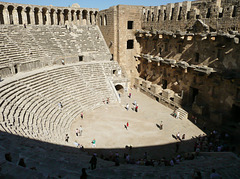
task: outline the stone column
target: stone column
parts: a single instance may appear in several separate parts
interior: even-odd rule
[[[10,24],[9,14],[8,9],[4,8],[3,10],[3,14],[4,24]]]
[[[81,25],[82,21],[82,11],[80,11],[79,14],[79,20],[77,20],[77,25]]]
[[[68,24],[71,25],[72,21],[71,12],[69,9],[68,14]]]
[[[39,25],[43,25],[43,18],[42,11],[39,9],[38,13]]]
[[[26,9],[23,9],[22,12],[22,23],[27,25],[27,13]]]
[[[65,12],[61,11],[60,14],[60,25],[64,25],[64,14],[63,13]]]
[[[53,12],[53,25],[57,25],[57,20],[58,22],[57,17],[57,13],[55,9]]]
[[[86,18],[86,25],[89,25],[90,23],[90,13],[91,12],[87,11]]]
[[[51,20],[50,11],[48,9],[46,12],[46,25],[51,25]]]
[[[35,23],[34,10],[32,9],[31,8],[29,12],[30,20],[30,24],[34,25]]]
[[[18,16],[17,9],[14,8],[12,11],[13,21],[14,24],[19,24],[19,20]]]
[[[73,13],[73,20],[72,24],[77,25],[77,22],[76,24],[77,20],[77,15],[75,10]]]

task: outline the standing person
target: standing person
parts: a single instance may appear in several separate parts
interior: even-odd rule
[[[135,111],[138,112],[138,105],[136,103]]]
[[[58,103],[59,109],[60,111],[63,106],[61,102]]]
[[[85,168],[82,168],[82,173],[80,179],[87,179],[87,175],[86,170]]]
[[[160,126],[160,130],[164,129],[163,128],[163,121],[161,121]]]
[[[76,131],[76,135],[77,137],[79,133],[79,129],[77,127]]]
[[[109,104],[110,100],[111,99],[107,98],[107,104]]]
[[[131,98],[131,94],[130,92],[128,97]]]
[[[96,145],[96,140],[94,138],[92,141],[92,147],[94,147],[95,149]]]
[[[134,102],[135,107],[137,103],[136,104],[136,99]]]
[[[210,179],[222,179],[221,175],[218,174],[215,169],[212,169],[212,172],[210,176]]]
[[[180,140],[181,141],[180,137],[180,133],[178,132],[176,136],[176,138]]]
[[[126,107],[127,112],[129,109],[129,104],[127,102]]]
[[[81,119],[83,119],[83,113],[81,113]]]
[[[127,121],[126,127],[127,125],[127,129],[129,127],[129,123]]]
[[[79,131],[79,136],[82,136],[82,133],[83,129],[81,125],[80,124]]]
[[[179,120],[180,112],[177,112],[176,116],[177,120],[178,118]]]
[[[185,138],[185,134],[182,135],[182,140],[186,139]]]
[[[66,134],[65,139],[66,142],[68,142],[69,138],[68,134]]]
[[[91,164],[91,168],[92,170],[96,169],[97,159],[95,154],[94,154],[91,159],[89,163]]]

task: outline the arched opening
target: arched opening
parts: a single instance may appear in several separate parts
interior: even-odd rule
[[[76,16],[77,20],[80,20],[80,11],[78,11],[80,10],[76,11]]]
[[[42,19],[43,25],[46,25],[47,20],[47,16],[46,15],[47,10],[48,9],[44,8],[42,10]]]
[[[63,14],[64,16],[64,25],[65,23],[65,22],[69,20],[68,17],[69,10],[65,9],[64,10]]]
[[[30,7],[27,7],[26,9],[27,23],[27,24],[31,24],[30,15],[30,9],[31,11]]]
[[[94,15],[95,17],[95,25],[97,22],[98,12],[96,11]]]
[[[107,24],[107,17],[108,16],[104,15],[104,26],[108,25]]]
[[[87,12],[88,14],[87,10],[83,10],[82,13],[83,26],[84,25],[88,24],[87,23]]]
[[[61,10],[57,10],[57,25],[60,25],[61,20],[61,16],[60,13],[61,15]]]
[[[13,11],[14,7],[12,6],[8,6],[9,19],[10,23],[10,24],[14,24],[13,17]]]
[[[52,9],[51,8],[50,13],[51,25],[54,25],[54,16],[53,16],[55,12],[55,11],[56,10]]]
[[[75,11],[73,9],[71,12],[71,21],[74,21],[75,19],[75,15],[74,17]]]
[[[4,20],[3,13],[4,6],[2,5],[0,5],[0,24],[4,24]]]
[[[100,26],[104,25],[103,24],[102,16],[100,14]]]
[[[38,25],[39,23],[39,15],[38,17],[39,9],[38,8],[34,8],[34,16],[35,24]]]
[[[18,69],[16,63],[14,66],[14,71],[16,75],[18,73]]]
[[[116,89],[118,93],[122,93],[123,95],[124,91],[124,87],[121,85],[119,84],[115,86],[115,90]]]
[[[17,23],[22,24],[23,24],[22,17],[22,12],[23,8],[19,6],[20,7],[17,7],[18,20],[19,22]]]
[[[93,12],[94,11],[90,11],[90,23],[92,26],[93,22],[93,18],[92,20]]]

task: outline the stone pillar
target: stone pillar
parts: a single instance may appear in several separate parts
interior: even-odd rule
[[[53,14],[53,25],[57,25],[58,20],[57,19],[57,13],[54,9]]]
[[[3,10],[3,14],[4,24],[10,24],[9,14],[8,9],[4,8]]]
[[[34,25],[35,23],[34,10],[32,9],[31,8],[29,12],[30,20],[30,24]]]
[[[69,9],[68,14],[68,24],[71,25],[72,21],[71,12]]]
[[[26,24],[27,26],[27,13],[26,9],[23,9],[22,12],[22,20],[23,24]]]
[[[18,16],[17,9],[14,8],[12,11],[13,21],[14,24],[19,24],[19,20]]]
[[[82,11],[80,11],[79,14],[79,20],[76,21],[78,21],[77,24],[80,25],[81,25],[82,21]]]
[[[42,11],[40,9],[38,12],[39,25],[43,25],[43,20]]]
[[[71,22],[75,25],[77,25],[77,15],[75,10],[73,13],[73,22]]]
[[[62,10],[60,13],[60,25],[64,25],[64,15]]]
[[[51,25],[51,20],[50,11],[48,9],[46,12],[46,17],[47,21],[46,19],[46,25]]]
[[[90,13],[91,12],[87,11],[86,20],[86,25],[89,25],[90,23]]]

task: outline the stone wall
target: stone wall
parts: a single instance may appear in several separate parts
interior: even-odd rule
[[[238,30],[240,27],[239,21],[240,19],[240,6],[239,1],[233,0],[228,1],[214,0],[209,0],[205,1],[187,1],[176,3],[170,3],[166,5],[145,7],[142,9],[143,23],[142,29],[156,29],[176,32],[175,31],[179,30],[184,31],[193,25],[193,24],[197,19],[201,19],[212,28],[216,30],[221,30],[225,31],[234,30]]]
[[[136,30],[141,28],[141,14],[142,6],[135,6],[119,5],[110,8],[106,10],[100,11],[99,17],[102,17],[103,25],[100,24],[100,28],[108,45],[109,45],[111,53],[113,54],[114,60],[118,61],[122,68],[123,68],[123,72],[127,75],[131,82],[133,83],[135,75],[137,76],[135,55],[140,53],[140,47],[136,40],[135,35]],[[107,25],[104,25],[104,20],[105,14],[107,17]],[[98,21],[101,22],[101,20]]]

